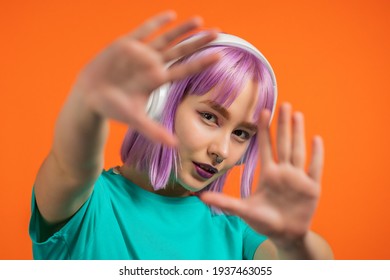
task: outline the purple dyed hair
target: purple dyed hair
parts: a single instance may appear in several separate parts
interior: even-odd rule
[[[228,46],[209,46],[179,60],[175,64],[193,61],[203,55],[217,53],[221,54],[221,59],[212,66],[201,72],[172,83],[169,89],[168,98],[161,117],[159,121],[169,132],[174,133],[174,119],[178,106],[186,95],[204,95],[212,89],[215,89],[214,101],[225,107],[229,107],[243,88],[246,82],[250,79],[259,84],[258,91],[258,102],[255,112],[255,119],[258,119],[261,110],[265,108],[272,111],[274,107],[274,90],[271,75],[265,65],[254,55],[240,48]],[[176,150],[150,141],[135,131],[129,130],[124,139],[121,149],[121,158],[124,164],[135,167],[138,171],[148,172],[151,184],[155,190],[165,188],[171,178],[172,171],[177,175],[178,157]],[[241,179],[241,197],[247,197],[250,193],[258,156],[257,134],[251,138],[247,149],[239,164],[245,164]],[[201,191],[206,190],[221,192],[228,174],[224,174]]]

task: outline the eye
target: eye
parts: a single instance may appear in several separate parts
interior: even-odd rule
[[[243,130],[236,130],[232,133],[236,136],[241,140],[245,140],[244,141],[249,139],[252,136],[249,133]]]
[[[199,113],[204,120],[211,123],[217,123],[218,119],[217,118],[214,114],[206,112],[199,112]]]

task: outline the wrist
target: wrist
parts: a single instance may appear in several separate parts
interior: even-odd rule
[[[280,259],[311,259],[310,254],[308,250],[307,242],[308,238],[308,233],[298,237],[292,238],[271,238],[272,241],[275,245],[277,249],[278,257]]]
[[[326,259],[332,259],[334,258],[332,250],[328,243],[320,236],[310,230],[300,237],[287,239],[285,238],[270,238],[275,245],[277,250],[278,258],[281,259],[296,259],[300,260],[309,259],[317,260]]]

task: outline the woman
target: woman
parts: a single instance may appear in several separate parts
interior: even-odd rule
[[[303,116],[299,113],[292,114],[288,103],[280,108],[277,143],[278,163],[273,159],[268,127],[276,100],[276,83],[271,67],[258,50],[239,38],[210,31],[194,36],[172,48],[171,42],[200,26],[200,19],[194,18],[155,38],[148,39],[152,33],[174,18],[174,13],[166,12],[152,18],[130,34],[117,40],[100,54],[81,72],[57,121],[53,147],[38,173],[34,187],[33,208],[30,231],[34,244],[34,257],[48,259],[201,259],[330,258],[332,254],[328,244],[317,235],[309,231],[310,222],[318,201],[322,163],[322,142],[318,137],[313,140],[313,154],[308,173],[304,172],[305,158]],[[123,166],[102,172],[104,147],[108,134],[108,119],[126,122],[130,128],[122,147]],[[233,199],[220,193],[228,171],[235,165],[245,165],[242,178],[241,192],[244,199]],[[258,152],[261,160],[261,173],[257,190],[249,196]],[[149,99],[150,117],[144,112]]]

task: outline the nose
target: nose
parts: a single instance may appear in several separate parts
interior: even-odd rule
[[[216,156],[223,160],[227,159],[229,155],[230,135],[230,133],[221,133],[217,138],[216,136],[210,144],[208,151],[209,156],[212,158],[213,162],[215,162]]]

